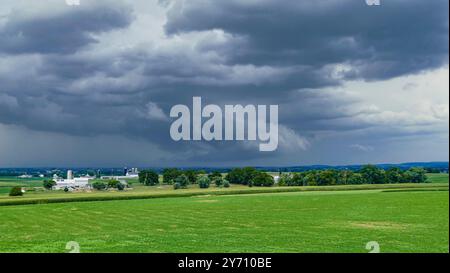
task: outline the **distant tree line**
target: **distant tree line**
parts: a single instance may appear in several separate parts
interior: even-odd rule
[[[238,184],[247,185],[251,187],[254,186],[261,186],[268,187],[273,186],[275,182],[274,177],[270,175],[265,172],[259,171],[254,168],[250,167],[246,167],[244,168],[236,168],[232,170],[227,174],[226,178],[230,183],[234,184]]]
[[[213,172],[209,174],[202,170],[182,170],[175,168],[168,168],[163,170],[162,175],[162,184],[174,185],[174,189],[181,189],[186,188],[190,185],[198,184],[199,188],[209,188],[212,183],[217,187],[229,187],[230,183],[225,179],[220,172]],[[152,186],[160,184],[159,176],[158,173],[152,170],[144,170],[139,173],[139,182],[143,184],[148,186]]]
[[[125,189],[126,185],[122,184],[121,182],[117,180],[112,179],[105,182],[101,181],[94,181],[96,182],[92,183],[92,187],[97,190],[101,190],[116,189],[120,191],[122,191]]]
[[[371,165],[365,165],[359,171],[327,169],[325,170],[311,170],[302,172],[288,173],[280,173],[278,183],[281,186],[316,186],[339,185],[376,184],[411,183],[423,183],[427,182],[426,169],[416,167],[405,170],[394,167],[387,170]],[[162,183],[172,185],[177,189],[187,188],[190,185],[196,184],[201,188],[209,188],[211,184],[221,187],[228,187],[232,184],[246,185],[250,187],[256,186],[263,187],[270,187],[275,184],[275,180],[273,176],[267,173],[251,167],[231,169],[225,176],[216,171],[208,174],[200,170],[182,170],[174,168],[164,169],[162,173]],[[144,170],[139,173],[139,181],[145,185],[152,186],[160,184],[159,174],[152,170]]]
[[[417,183],[425,183],[427,180],[425,169],[415,167],[408,170],[402,170],[399,168],[392,168],[385,170],[372,165],[367,165],[362,167],[359,171],[327,169],[328,170],[314,170],[297,173],[285,173],[280,175],[279,184],[281,186],[316,186],[339,185],[377,184]]]

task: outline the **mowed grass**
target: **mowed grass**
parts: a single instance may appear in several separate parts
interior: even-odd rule
[[[8,177],[0,177],[0,187],[7,186],[11,186],[11,187],[15,186],[34,187],[42,186],[42,183],[45,178],[28,178]]]
[[[24,179],[16,177],[0,177],[0,196],[4,195],[2,196],[8,195],[12,187],[41,187],[44,179],[42,178],[26,178]]]
[[[449,252],[449,191],[386,192],[382,190],[360,191],[272,193],[246,195],[204,196],[135,200],[65,203],[0,207],[0,252],[64,252],[67,241],[75,241],[80,244],[81,252],[368,252],[365,248],[367,241],[378,241],[382,252]]]
[[[439,173],[433,174],[435,173],[429,173],[431,174],[427,174],[428,180],[429,182],[434,183],[449,183],[449,174],[443,173]]]
[[[233,185],[229,188],[220,188],[213,186],[207,189],[200,189],[198,185],[191,185],[186,189],[173,190],[173,186],[169,185],[152,186],[150,187],[138,184],[129,190],[123,191],[112,190],[102,191],[95,190],[86,192],[85,191],[79,192],[49,191],[43,190],[27,192],[23,196],[13,197],[6,195],[0,196],[0,206],[26,205],[33,204],[79,202],[107,201],[118,200],[145,199],[180,197],[188,197],[206,195],[225,195],[248,194],[270,193],[293,192],[316,191],[330,191],[371,190],[422,190],[448,190],[449,185],[440,183],[427,183],[417,184],[405,183],[403,184],[374,184],[352,185],[318,186],[302,186],[288,187],[284,186],[262,187],[250,187],[242,185]]]

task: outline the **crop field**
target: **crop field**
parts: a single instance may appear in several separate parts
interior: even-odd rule
[[[61,191],[40,191],[41,179],[0,178],[0,252],[65,252],[67,242],[72,241],[79,243],[82,252],[368,252],[365,247],[368,242],[375,241],[380,244],[381,252],[449,252],[449,215],[448,174],[428,174],[429,184],[399,184],[365,185],[253,188],[235,184],[228,188],[199,189],[195,184],[188,189],[174,191],[170,185],[147,187],[133,181],[133,190],[120,192],[116,191],[102,192],[95,191],[66,193]],[[9,197],[7,189],[14,186],[35,187],[36,191],[27,191],[23,197]]]
[[[0,252],[65,252],[66,243],[73,240],[80,244],[80,252],[369,252],[365,248],[367,241],[379,242],[381,252],[449,252],[449,197],[448,190],[384,190],[332,191],[254,194],[250,195],[200,196],[134,200],[65,203],[0,207]]]
[[[18,186],[21,187],[41,187],[42,185],[43,178],[27,178],[23,179],[15,177],[0,177],[0,196],[3,195],[7,195],[12,187]]]
[[[449,183],[449,175],[444,173],[439,173],[433,174],[435,173],[429,173],[431,174],[427,174],[427,175],[429,182],[434,183]]]
[[[415,188],[432,187],[436,189],[444,187],[448,189],[449,179],[448,174],[427,174],[429,183],[423,184],[391,184],[375,185],[371,184],[359,185],[333,186],[317,186],[295,187],[279,187],[263,188],[257,187],[251,188],[241,185],[233,185],[230,189],[212,187],[208,189],[199,189],[197,185],[190,185],[189,189],[174,191],[172,185],[149,186],[144,186],[134,179],[128,181],[133,189],[122,192],[114,191],[104,191],[80,192],[66,193],[62,191],[45,191],[42,187],[42,178],[21,179],[10,177],[0,177],[0,206],[7,204],[28,204],[54,202],[84,201],[97,200],[134,199],[179,196],[186,196],[210,194],[231,194],[269,192],[317,191],[386,189],[399,188]],[[24,187],[28,190],[23,197],[9,197],[8,194],[12,186],[19,186]]]

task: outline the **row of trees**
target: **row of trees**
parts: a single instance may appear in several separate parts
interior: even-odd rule
[[[96,182],[92,183],[92,187],[97,190],[118,189],[117,190],[121,191],[125,189],[126,185],[122,184],[120,181],[116,180],[110,180],[106,182],[100,181],[94,181]]]
[[[427,181],[426,172],[423,168],[412,168],[405,171],[398,168],[392,168],[385,170],[372,165],[367,165],[356,172],[349,170],[335,170],[331,169],[325,170],[315,170],[298,173],[289,173],[281,174],[279,181],[279,186],[314,186],[337,185],[377,184],[415,183],[424,183]]]
[[[244,168],[236,168],[232,170],[227,174],[226,178],[230,183],[237,184],[247,185],[251,187],[254,186],[261,186],[268,187],[273,186],[275,182],[274,177],[264,172],[259,171],[254,168],[250,167]]]
[[[426,170],[422,168],[412,168],[408,170],[402,170],[399,168],[392,168],[385,170],[372,165],[366,165],[358,171],[329,169],[325,170],[313,170],[295,173],[286,173],[280,174],[279,183],[280,186],[314,186],[337,185],[374,184],[403,183],[423,183],[427,181]],[[200,188],[208,188],[210,184],[214,184],[219,187],[223,186],[228,187],[230,183],[252,186],[260,186],[269,187],[275,184],[274,177],[265,172],[259,171],[252,167],[236,168],[227,173],[225,177],[220,173],[216,171],[206,175],[205,171],[170,169],[165,169],[162,174],[162,183],[174,185],[174,189],[185,188],[191,184],[198,184]],[[158,173],[151,170],[145,170],[140,172],[139,177],[139,181],[144,184],[150,186],[156,185],[160,183]]]
[[[219,172],[213,172],[207,175],[204,171],[188,170],[183,171],[175,168],[170,169],[165,169],[163,172],[163,183],[165,184],[174,185],[174,189],[187,188],[191,184],[198,184],[200,188],[209,188],[211,184],[215,184],[218,187],[230,187],[230,182],[223,178],[222,174]],[[158,173],[152,170],[144,170],[139,173],[139,182],[145,185],[150,186],[158,185],[160,182]]]
[[[196,184],[199,176],[206,173],[203,171],[189,170],[183,171],[175,168],[163,169],[163,184],[174,184],[179,177],[184,176],[187,178],[187,184]],[[152,186],[156,185],[160,183],[158,173],[152,170],[142,170],[139,174],[139,182],[143,184],[148,186]],[[179,181],[184,182],[185,181]]]

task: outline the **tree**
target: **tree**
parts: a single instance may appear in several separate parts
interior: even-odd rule
[[[353,175],[354,174],[353,171],[349,170],[343,170],[339,172],[337,184],[340,185],[345,185],[350,184],[350,181],[349,181]]]
[[[184,173],[187,177],[190,183],[191,184],[195,184],[197,181],[198,173],[194,170],[186,170]]]
[[[174,182],[178,176],[179,176],[183,173],[181,171],[175,168],[169,168],[163,170],[163,183],[168,184],[170,184]]]
[[[405,172],[405,173],[407,181],[404,182],[415,183],[424,183],[427,181],[426,172],[423,168],[414,167]]]
[[[386,177],[387,183],[394,183],[394,184],[398,183],[402,183],[403,177],[404,179],[403,173],[400,168],[394,167],[392,167],[386,171]]]
[[[211,184],[210,178],[209,180],[208,176],[201,176],[197,181],[199,185],[199,187],[203,189],[211,187],[210,186],[210,182]]]
[[[153,186],[159,184],[159,175],[155,172],[151,170],[142,170],[139,174],[139,182],[147,186]]]
[[[291,184],[290,182],[289,186],[304,186],[304,174],[302,173],[294,173],[292,177]]]
[[[310,171],[306,173],[304,177],[304,185],[307,186],[316,186],[318,185],[317,181],[316,174],[314,171]]]
[[[274,178],[270,175],[264,172],[258,172],[258,173],[254,175],[251,181],[253,186],[259,186],[270,187],[274,185]]]
[[[22,188],[20,187],[15,187],[11,188],[11,189],[9,193],[9,196],[21,196],[23,195]]]
[[[92,186],[94,189],[99,190],[103,190],[107,188],[107,187],[106,183],[99,181],[97,181],[93,183]]]
[[[238,168],[234,168],[236,169],[232,169],[226,176],[226,178],[230,183],[237,184],[242,184],[242,178],[243,176],[242,169]]]
[[[258,172],[255,168],[250,167],[246,167],[241,169],[237,168],[229,172],[226,178],[230,183],[237,184],[241,184],[246,185],[250,184],[253,178]]]
[[[225,188],[229,188],[230,186],[230,184],[228,180],[224,179],[223,182],[223,187]]]
[[[222,178],[222,174],[218,171],[213,171],[212,173],[208,174],[208,178],[209,177],[211,181],[213,181],[217,178]]]
[[[366,165],[365,167],[364,165],[360,171],[365,181],[365,183],[370,184],[381,184],[385,183],[386,180],[385,171],[373,165]]]
[[[281,186],[290,186],[292,182],[293,178],[293,175],[290,173],[282,173],[278,181],[278,185]]]
[[[336,185],[337,183],[337,175],[336,171],[332,170],[322,170],[324,171],[320,171],[318,176],[317,179],[317,183],[319,186],[332,185]]]
[[[51,190],[56,184],[56,182],[52,180],[44,180],[43,183],[43,187],[48,190]]]
[[[121,184],[118,180],[109,180],[107,186],[108,184],[108,188],[118,188],[118,185]]]
[[[347,182],[350,185],[357,185],[364,184],[364,182],[365,182],[363,177],[362,174],[358,173],[353,173],[348,177]]]
[[[223,186],[224,180],[222,177],[222,176],[218,177],[214,177],[213,179],[210,179],[212,183],[213,182],[216,186],[216,187],[220,187]]]
[[[175,178],[174,182],[179,184],[180,186],[180,188],[187,188],[188,184],[189,184],[189,180],[186,175],[183,174],[179,175],[179,176]]]

